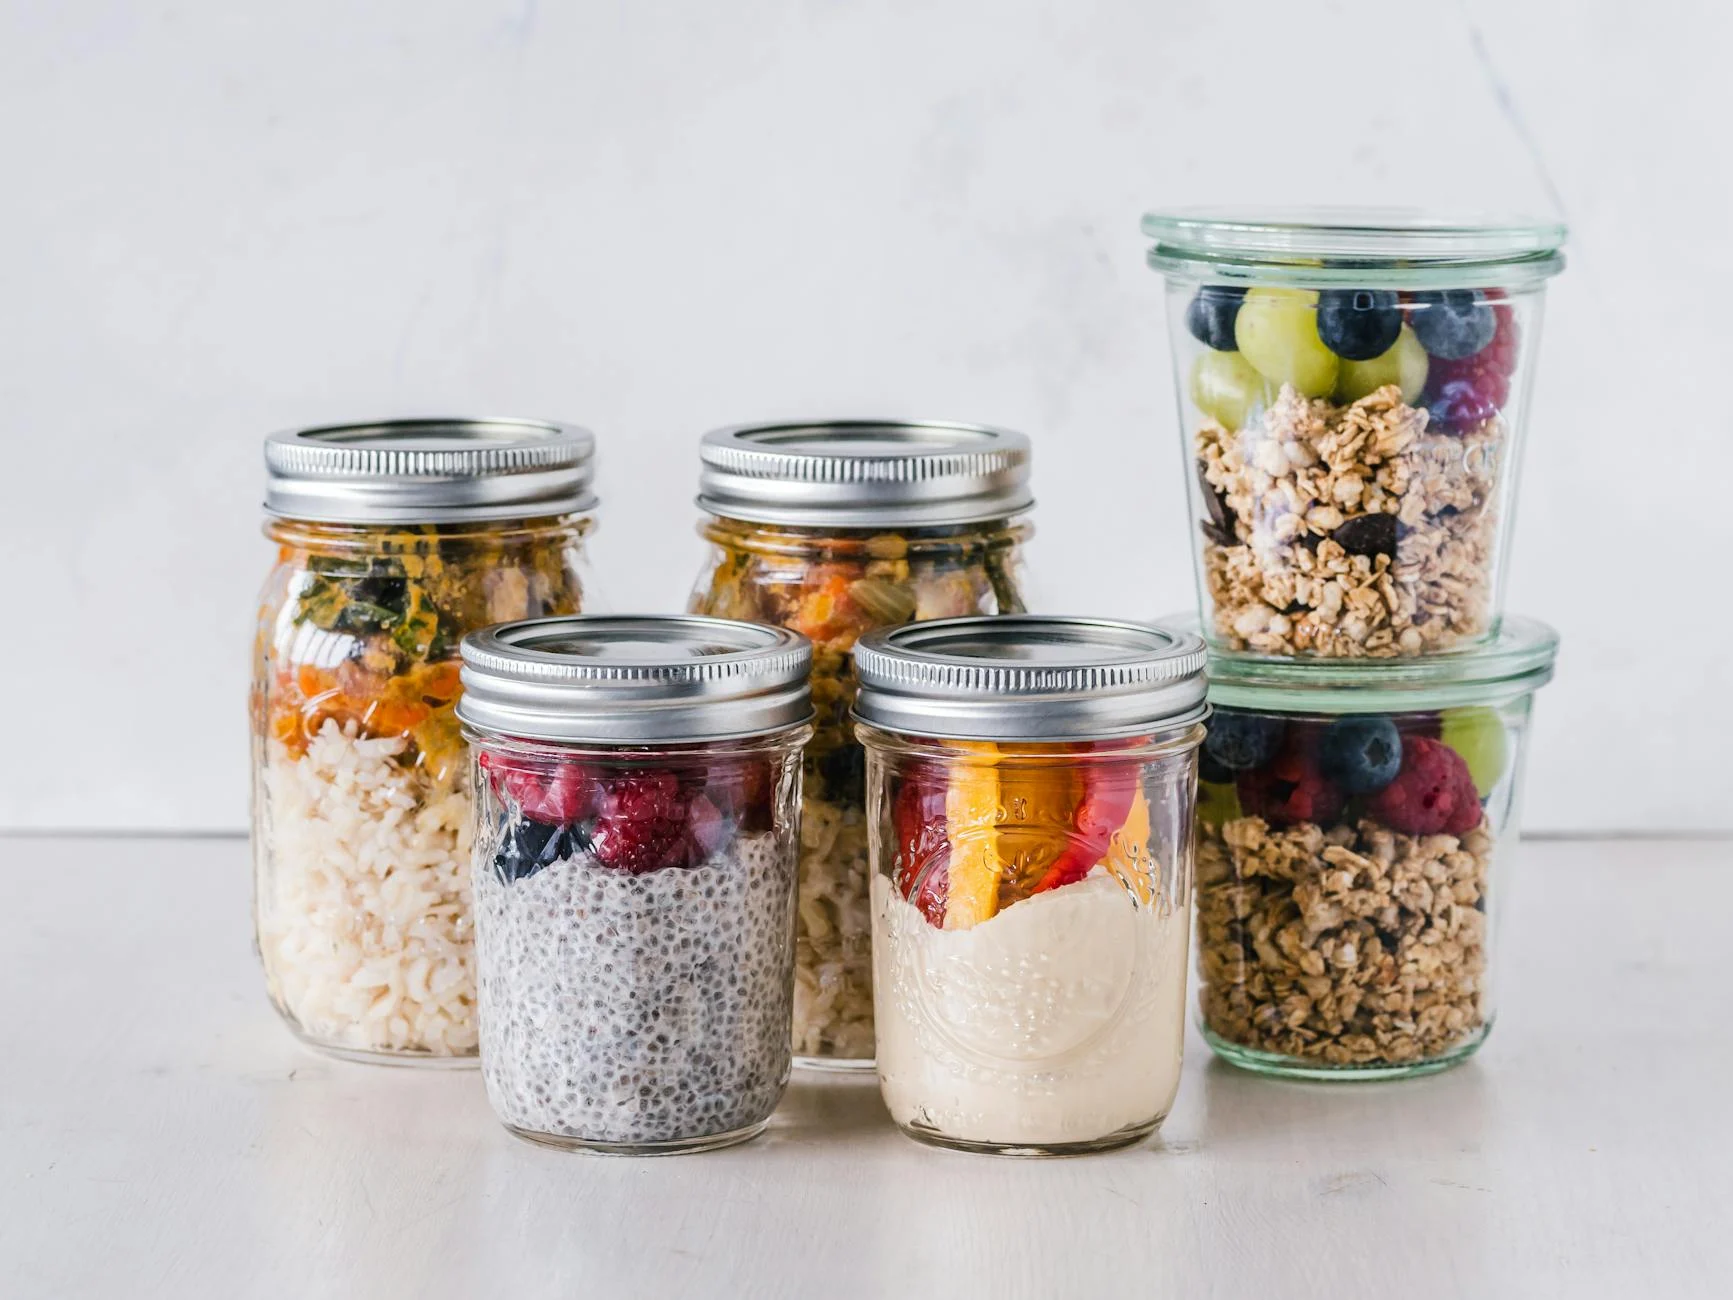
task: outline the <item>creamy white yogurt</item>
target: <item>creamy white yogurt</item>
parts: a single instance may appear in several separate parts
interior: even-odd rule
[[[1021,901],[972,929],[948,931],[933,926],[880,874],[873,879],[877,1062],[883,1095],[895,1121],[960,1141],[1002,1145],[1084,1143],[1149,1124],[1166,1115],[1177,1089],[1182,1056],[1188,921],[1186,909],[1141,907],[1112,876],[1099,868],[1085,880]]]

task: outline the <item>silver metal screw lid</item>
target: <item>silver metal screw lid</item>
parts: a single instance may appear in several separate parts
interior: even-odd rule
[[[1135,622],[1019,615],[930,621],[876,632],[860,640],[853,657],[860,688],[854,712],[861,720],[890,731],[939,738],[1036,741],[1102,739],[1134,735],[1194,723],[1206,716],[1205,646],[1199,637]]]
[[[607,744],[708,741],[761,735],[803,723],[812,717],[809,681],[812,648],[806,639],[786,629],[706,617],[577,615],[507,623],[467,635],[461,644],[463,693],[456,712],[468,727],[525,739]]]
[[[273,516],[322,522],[401,524],[479,521],[564,514],[593,508],[594,437],[586,429],[541,421],[498,418],[432,418],[307,428],[274,434],[264,443],[267,474],[265,510]]]
[[[711,514],[745,521],[805,527],[892,528],[956,525],[1013,517],[1033,506],[1029,488],[1030,442],[1023,434],[984,426],[940,421],[854,420],[745,425],[712,431],[702,438],[699,506]]]

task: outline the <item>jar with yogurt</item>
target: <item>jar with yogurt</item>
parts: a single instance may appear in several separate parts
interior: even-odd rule
[[[750,1139],[767,1124],[789,1077],[801,748],[810,734],[809,643],[785,630],[705,617],[587,617],[514,623],[465,638],[461,719],[475,755],[474,888],[482,1069],[490,1103],[510,1131],[542,1144],[610,1153],[653,1154],[710,1149]]]
[[[1166,1117],[1180,1081],[1192,877],[1192,810],[1197,746],[1204,734],[1204,652],[1199,638],[1134,623],[1022,616],[949,620],[872,634],[856,648],[858,734],[867,748],[878,1074],[886,1105],[905,1134],[935,1145],[1006,1154],[1066,1154],[1123,1146],[1151,1134]]]
[[[1329,664],[1217,653],[1210,660],[1212,716],[1200,758],[1197,912],[1200,1029],[1215,1053],[1236,1066],[1267,1074],[1320,1079],[1381,1079],[1433,1072],[1463,1061],[1482,1046],[1494,1022],[1495,939],[1517,847],[1524,750],[1534,693],[1552,675],[1557,635],[1533,620],[1507,616],[1496,639],[1472,649],[1402,662]]]
[[[701,531],[713,548],[691,599],[692,612],[790,627],[812,640],[815,732],[805,763],[794,1027],[796,1063],[824,1069],[872,1069],[874,1035],[863,754],[848,721],[856,690],[849,651],[866,631],[945,617],[1016,613],[1024,609],[1020,550],[1031,529],[1022,518],[1029,509],[1029,440],[1014,432],[946,422],[838,421],[738,427],[711,432],[703,439],[699,505],[710,514]]]
[[[454,711],[460,690],[458,644],[469,631],[505,620],[578,612],[589,600],[583,545],[592,525],[593,438],[586,430],[534,421],[441,419],[311,428],[274,436],[266,442],[268,535],[277,551],[259,606],[251,691],[253,766],[252,835],[256,940],[270,998],[299,1038],[334,1055],[388,1063],[473,1064],[477,1043],[469,880],[470,792],[467,758]]]

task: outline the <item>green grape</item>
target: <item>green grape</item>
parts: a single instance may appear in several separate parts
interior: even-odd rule
[[[1465,759],[1479,796],[1485,798],[1491,793],[1506,770],[1508,755],[1507,733],[1502,718],[1496,709],[1484,706],[1471,706],[1443,711],[1441,719],[1440,740]]]
[[[1379,356],[1367,361],[1342,361],[1332,399],[1341,405],[1354,402],[1391,383],[1400,384],[1403,402],[1412,404],[1420,395],[1428,376],[1428,357],[1418,338],[1410,327],[1404,323],[1394,344]]]
[[[1308,397],[1328,396],[1335,387],[1340,361],[1320,339],[1316,323],[1316,292],[1282,288],[1257,288],[1249,290],[1237,318],[1235,333],[1239,351],[1264,377],[1277,384],[1289,384]]]
[[[1190,394],[1198,409],[1232,431],[1242,428],[1254,412],[1267,406],[1275,398],[1272,387],[1240,353],[1206,350],[1199,355],[1193,365],[1190,380]]]
[[[1243,815],[1234,784],[1216,784],[1201,780],[1198,784],[1196,815],[1199,822],[1218,827]]]

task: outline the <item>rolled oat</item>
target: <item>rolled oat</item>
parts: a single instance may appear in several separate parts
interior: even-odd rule
[[[1230,1044],[1334,1066],[1357,1067],[1410,1064],[1438,1057],[1472,1043],[1487,1025],[1485,895],[1495,839],[1487,819],[1463,836],[1401,834],[1367,819],[1326,827],[1308,821],[1277,829],[1260,817],[1244,815],[1218,825],[1200,821],[1197,854],[1200,1005],[1206,1029]]]
[[[1498,414],[1459,433],[1433,431],[1427,410],[1404,403],[1396,385],[1388,385],[1347,406],[1308,398],[1286,385],[1260,421],[1236,433],[1207,417],[1194,437],[1206,503],[1202,571],[1213,614],[1213,636],[1226,648],[1272,654],[1341,657],[1390,657],[1426,653],[1490,631],[1496,575],[1497,494],[1506,427]]]

